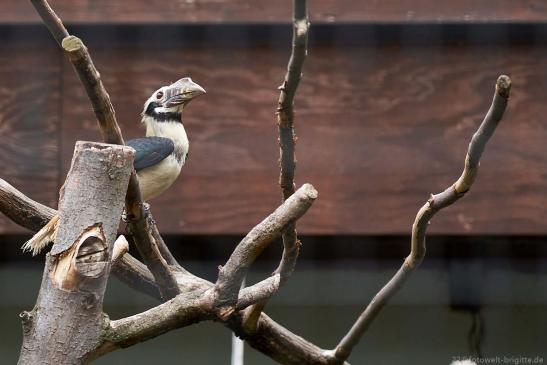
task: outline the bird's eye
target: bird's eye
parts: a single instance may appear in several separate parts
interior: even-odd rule
[[[164,93],[162,91],[158,91],[156,95],[157,99],[161,99],[163,97]]]

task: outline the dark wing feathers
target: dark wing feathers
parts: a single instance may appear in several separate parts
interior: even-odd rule
[[[134,167],[137,172],[143,169],[157,164],[174,152],[174,145],[172,139],[161,137],[146,137],[144,138],[133,139],[126,142],[127,145],[130,146],[136,150],[134,161]]]

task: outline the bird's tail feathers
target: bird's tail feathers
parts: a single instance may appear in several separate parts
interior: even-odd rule
[[[55,240],[59,223],[59,216],[55,215],[49,222],[28,241],[22,246],[23,252],[32,252],[33,257],[38,254],[46,247]]]

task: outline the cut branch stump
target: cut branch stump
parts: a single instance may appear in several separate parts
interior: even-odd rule
[[[134,150],[130,147],[89,142],[77,142],[70,171],[60,194],[59,209],[59,226],[52,250],[47,256],[41,287],[35,308],[30,312],[22,312],[24,338],[18,364],[40,364],[46,359],[48,363],[63,364],[81,364],[89,361],[94,349],[99,345],[107,320],[103,314],[103,298],[110,270],[113,247],[125,199],[129,179],[133,166]]]

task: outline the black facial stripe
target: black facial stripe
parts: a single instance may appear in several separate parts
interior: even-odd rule
[[[157,114],[154,109],[161,106],[161,104],[157,102],[150,102],[148,105],[148,106],[144,112],[145,115],[151,116],[155,116]]]
[[[157,122],[181,122],[181,114],[176,112],[156,113],[155,108],[161,107],[161,104],[157,102],[150,102],[148,106],[144,112],[145,115],[153,117]]]

